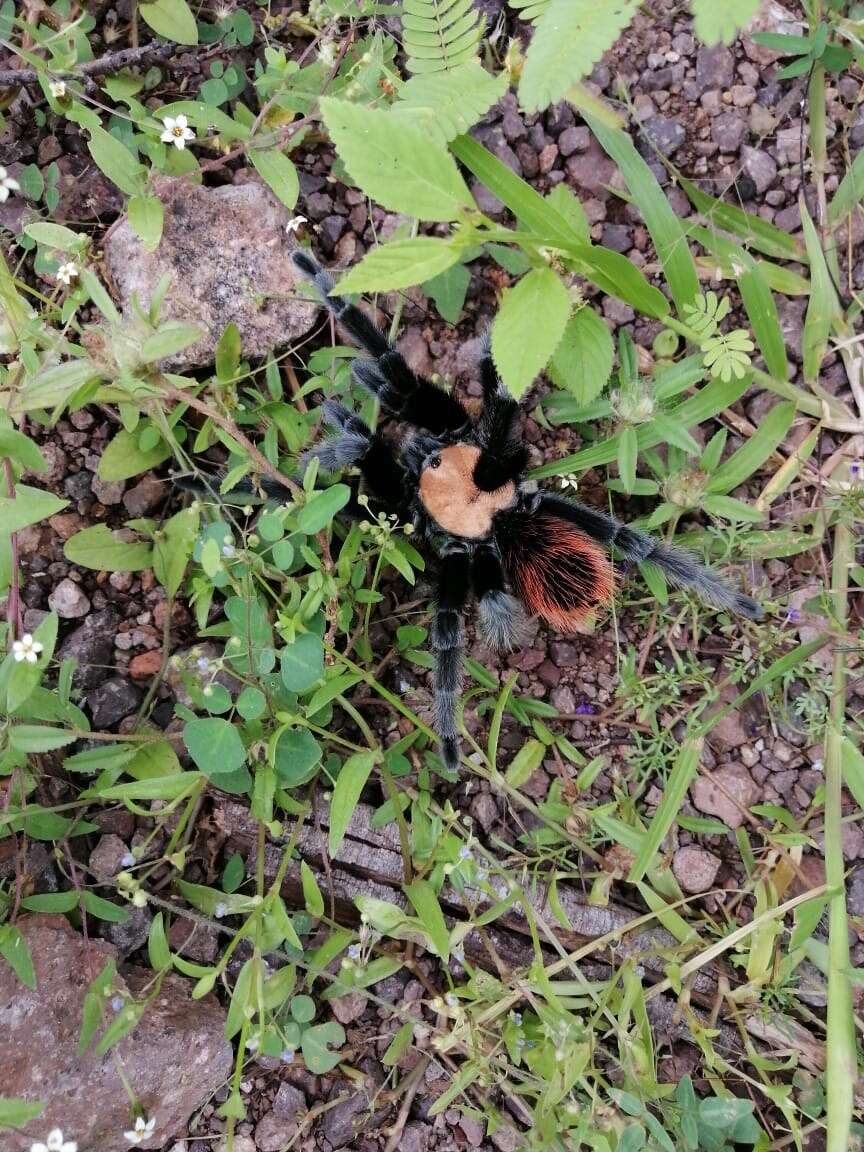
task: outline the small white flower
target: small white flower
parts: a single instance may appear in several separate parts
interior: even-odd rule
[[[187,117],[181,114],[174,118],[167,116],[163,117],[164,130],[160,137],[161,142],[172,143],[179,151],[185,149],[186,142],[195,139],[195,132],[188,126]]]
[[[559,481],[559,485],[562,490],[572,489],[573,492],[578,491],[578,477],[574,472],[561,477]]]
[[[40,1142],[36,1142],[31,1145],[30,1152],[77,1152],[77,1142],[69,1140],[64,1140],[62,1131],[58,1128],[54,1128],[49,1134],[45,1143]]]
[[[39,654],[43,651],[43,645],[39,642],[34,640],[33,635],[26,633],[22,636],[20,641],[15,641],[12,646],[13,657],[16,662],[27,662],[34,665],[37,662]]]
[[[236,551],[234,545],[229,543],[227,543],[222,545],[222,553],[223,557],[230,558],[234,556]]]
[[[224,918],[228,913],[227,903],[221,902],[214,907],[214,918],[219,919]]]
[[[63,80],[49,81],[49,89],[51,96],[58,100],[64,99],[66,95],[66,85]]]
[[[302,215],[296,215],[289,220],[285,228],[286,233],[290,235],[296,233],[304,224],[308,223],[308,219]]]
[[[134,1129],[129,1131],[124,1131],[124,1137],[129,1143],[134,1145],[141,1144],[152,1135],[155,1129],[155,1118],[153,1117],[145,1121],[143,1117],[139,1116],[136,1119]]]
[[[58,268],[56,274],[56,279],[61,283],[68,286],[78,277],[79,273],[78,269],[74,262],[69,262],[61,264]]]
[[[15,179],[8,175],[5,167],[0,166],[0,203],[5,202],[11,193],[20,189],[20,185]]]

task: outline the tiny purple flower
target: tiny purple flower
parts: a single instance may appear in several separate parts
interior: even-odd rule
[[[110,1002],[112,1010],[116,1013],[121,1012],[125,1006],[125,1002],[124,998],[118,995],[113,997]]]
[[[281,1061],[286,1064],[290,1064],[294,1062],[295,1056],[295,1050],[291,1048],[285,1048],[281,1054]]]
[[[132,852],[126,852],[121,860],[121,864],[125,869],[133,866],[137,863],[136,858]]]
[[[861,481],[864,477],[864,461],[857,459],[850,464],[850,478],[854,481]]]
[[[362,952],[360,945],[355,943],[349,946],[348,950],[348,956],[353,960],[358,960],[361,958]]]
[[[575,714],[578,715],[592,716],[596,714],[596,708],[591,704],[586,702],[582,702],[575,708]]]
[[[797,624],[801,622],[802,618],[802,614],[798,609],[792,608],[787,612],[786,622],[790,624]]]

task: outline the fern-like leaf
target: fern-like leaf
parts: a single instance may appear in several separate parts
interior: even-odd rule
[[[519,89],[520,102],[527,111],[541,110],[560,100],[570,88],[589,73],[630,22],[641,4],[641,0],[552,0],[548,8],[539,20],[527,52]]]
[[[398,102],[391,107],[391,114],[406,115],[414,126],[421,128],[431,136],[445,143],[464,133],[482,117],[494,103],[502,97],[507,86],[507,75],[503,72],[496,76],[486,71],[479,61],[473,59],[448,71],[411,77],[400,89]]]
[[[551,0],[509,0],[509,7],[519,13],[521,19],[526,21],[535,22],[546,12],[550,5]]]
[[[407,68],[415,75],[434,73],[451,70],[471,60],[477,53],[483,27],[479,13],[473,6],[472,0],[403,0],[402,11],[403,42],[407,57]]]

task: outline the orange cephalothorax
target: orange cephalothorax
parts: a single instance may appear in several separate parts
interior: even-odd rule
[[[421,473],[419,484],[420,499],[426,511],[439,526],[451,534],[468,539],[480,539],[490,535],[494,514],[513,505],[516,493],[515,484],[510,482],[491,492],[481,491],[473,481],[473,472],[480,455],[480,449],[472,444],[460,443],[445,448],[436,454]]]
[[[570,632],[596,605],[608,602],[613,592],[613,570],[608,555],[600,545],[562,518],[546,512],[514,514],[511,539],[504,553],[505,565],[515,590],[530,612],[543,618],[563,633]]]

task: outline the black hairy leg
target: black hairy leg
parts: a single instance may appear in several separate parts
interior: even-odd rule
[[[524,610],[520,601],[506,590],[505,572],[497,551],[491,546],[482,543],[475,551],[472,562],[472,584],[477,603],[478,630],[485,644],[494,651],[510,651],[520,646],[526,622]]]
[[[471,589],[471,563],[468,553],[462,550],[446,552],[442,558],[438,580],[438,593],[436,609],[431,629],[431,641],[436,660],[434,679],[436,730],[440,742],[442,759],[448,770],[457,771],[459,763],[459,741],[457,725],[457,710],[462,684],[462,658],[464,643],[464,627],[462,613]]]
[[[510,481],[514,481],[527,466],[528,453],[518,434],[519,407],[516,401],[506,390],[496,374],[488,336],[484,341],[481,362],[481,379],[484,396],[484,407],[476,429],[477,440],[481,448],[481,454],[473,474],[474,482],[483,491],[493,491]]]
[[[713,570],[702,564],[687,550],[664,543],[649,534],[630,527],[604,512],[550,493],[545,493],[540,497],[539,507],[567,520],[607,548],[615,548],[627,561],[652,563],[662,570],[672,587],[691,590],[707,603],[720,609],[728,610],[753,620],[761,619],[765,612],[756,600],[739,592]]]
[[[402,518],[408,518],[411,502],[405,469],[396,459],[380,433],[372,431],[361,418],[336,401],[325,401],[321,408],[325,422],[338,430],[336,435],[325,439],[308,450],[301,458],[301,465],[305,466],[312,458],[317,458],[325,471],[335,471],[354,466],[359,468],[369,494],[380,510],[397,514]]]
[[[329,295],[334,286],[333,279],[306,250],[298,250],[293,255],[293,262],[299,271],[314,282],[325,304],[350,337],[365,351],[372,356],[373,360],[356,360],[352,367],[354,378],[377,397],[384,411],[390,416],[438,434],[468,430],[469,418],[465,409],[455,397],[413,373],[404,359],[379,329],[361,310],[344,299]]]

